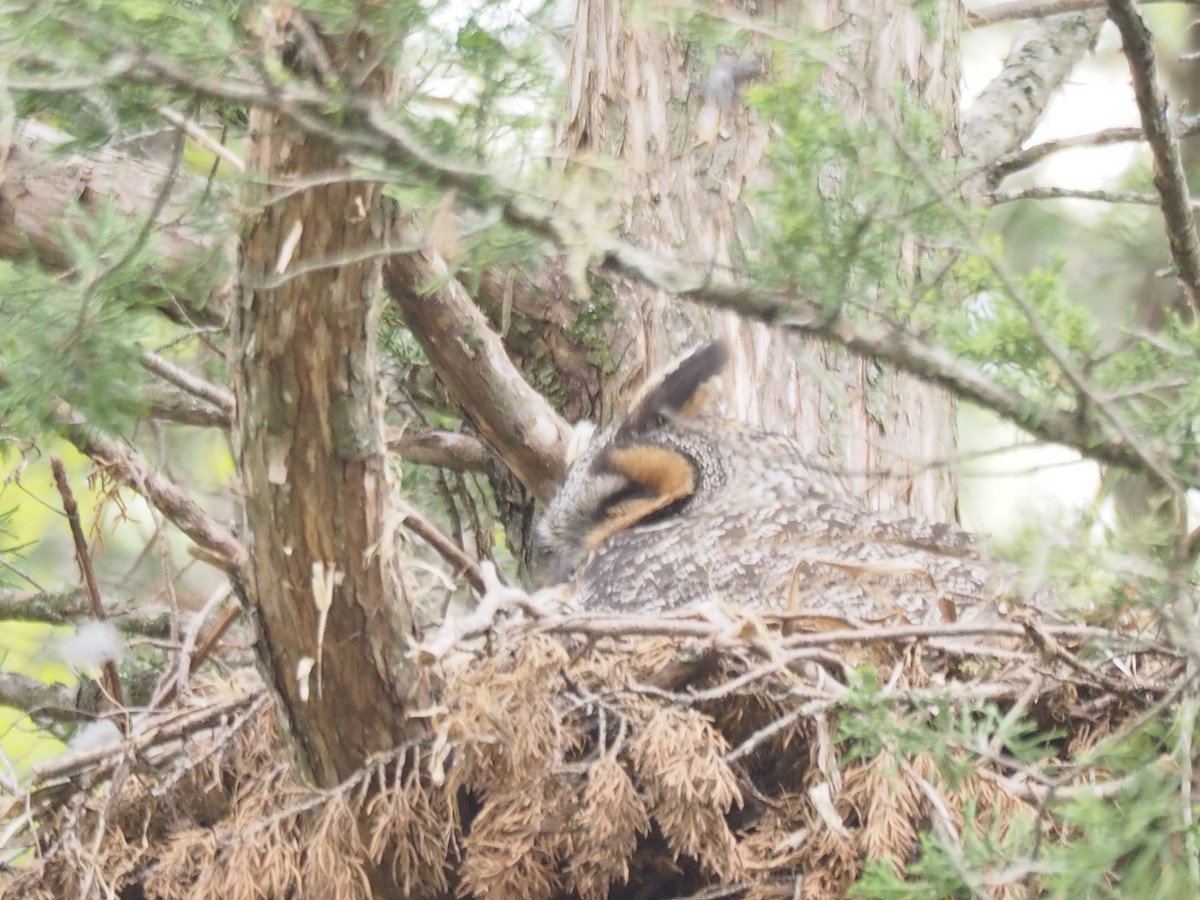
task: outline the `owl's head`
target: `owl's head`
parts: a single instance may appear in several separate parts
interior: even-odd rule
[[[711,385],[728,363],[729,353],[723,342],[715,341],[697,347],[644,387],[625,415],[598,433],[581,429],[563,485],[549,505],[538,525],[538,535],[552,581],[566,581],[581,567],[588,555],[615,534],[682,515],[699,492],[711,490],[725,475],[721,453],[693,426],[711,401]]]

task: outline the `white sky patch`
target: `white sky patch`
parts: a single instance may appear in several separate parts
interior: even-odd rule
[[[1005,536],[1023,525],[1061,521],[1066,517],[1072,518],[1096,501],[1100,482],[1098,464],[1081,458],[1079,452],[1059,446],[1028,443],[1028,437],[1015,427],[973,409],[964,412],[960,420],[960,452],[965,460],[960,477],[959,509],[963,525],[968,529],[997,536]]]

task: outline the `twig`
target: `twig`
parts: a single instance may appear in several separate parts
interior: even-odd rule
[[[31,791],[37,793],[52,788],[62,781],[67,781],[77,788],[81,777],[86,773],[85,786],[90,786],[128,752],[138,754],[167,742],[226,721],[230,715],[249,707],[257,708],[270,701],[265,691],[220,700],[201,708],[169,713],[138,726],[121,742],[64,755],[44,763],[34,765]]]
[[[1193,312],[1200,311],[1200,249],[1178,139],[1167,117],[1167,99],[1159,84],[1152,36],[1133,0],[1107,0],[1108,15],[1121,33],[1124,51],[1129,67],[1142,125],[1154,159],[1154,183],[1161,197],[1161,205],[1172,255],[1178,268],[1178,274],[1188,294]]]
[[[1029,200],[1075,199],[1116,204],[1126,204],[1158,206],[1162,200],[1158,195],[1146,192],[1074,189],[1052,186],[1033,186],[1010,191],[998,191],[990,193],[985,199],[994,205]],[[1194,207],[1197,201],[1189,201]]]
[[[164,119],[176,126],[199,144],[219,158],[223,160],[240,173],[245,172],[245,163],[227,147],[216,141],[191,119],[176,112],[168,107],[160,105],[154,108]]]
[[[1127,127],[1117,127],[1065,138],[1045,141],[1013,152],[995,162],[990,168],[990,178],[994,184],[1010,175],[1029,167],[1055,153],[1071,149],[1103,146],[1119,143],[1142,141],[1145,136],[1141,128]],[[1200,136],[1200,120],[1194,120],[1185,125],[1181,123],[1176,127],[1180,139]],[[1139,194],[1138,197],[1151,196]]]
[[[210,656],[217,643],[242,611],[236,603],[228,603],[232,590],[232,586],[224,585],[215,592],[199,613],[186,633],[180,650],[178,663],[173,673],[165,677],[170,679],[161,690],[161,694],[152,701],[151,706],[159,707],[168,705],[187,684],[188,677],[198,669]],[[197,643],[200,628],[213,610],[226,603],[220,615],[201,640]]]
[[[471,587],[482,594],[488,589],[477,561],[467,554],[435,525],[414,509],[409,508],[404,510],[402,524],[423,540],[454,568],[456,576],[465,577]]]
[[[64,403],[59,403],[55,414],[64,425],[67,438],[83,453],[106,467],[107,473],[119,481],[128,483],[137,489],[140,484],[147,500],[184,533],[209,553],[209,560],[231,575],[240,576],[240,569],[245,557],[245,550],[229,532],[217,523],[169,479],[162,475],[137,450],[122,445],[85,423]]]
[[[937,789],[925,778],[895,749],[889,748],[898,765],[917,786],[930,804],[933,813],[931,817],[934,830],[940,838],[949,859],[973,897],[986,900],[989,896],[980,883],[978,876],[971,871],[962,850],[961,839],[945,800]]]
[[[969,28],[981,28],[1001,23],[1025,19],[1041,19],[1052,16],[1103,8],[1106,4],[1106,0],[1010,0],[1010,2],[1002,2],[974,11],[967,11],[966,22]],[[1180,0],[1141,0],[1142,6],[1156,3],[1179,2]],[[1186,5],[1194,5],[1198,0],[1182,0]]]
[[[107,618],[94,572],[86,539],[80,521],[78,506],[72,492],[63,463],[58,457],[52,456],[50,461],[57,489],[62,499],[64,511],[67,517],[75,548],[76,561],[80,569],[93,617],[103,623]],[[119,676],[114,660],[105,660],[102,665],[105,687],[111,703],[120,711],[125,705]],[[128,733],[129,721],[127,714],[122,717],[123,730]]]
[[[876,642],[894,643],[905,640],[968,636],[1021,638],[1028,636],[1027,626],[1021,624],[1001,622],[985,623],[960,622],[935,625],[903,625],[837,629],[829,631],[793,634],[782,637],[778,646],[782,649]],[[658,635],[665,636],[719,637],[738,634],[737,625],[718,624],[695,617],[694,612],[690,618],[641,615],[611,616],[584,614],[547,618],[533,624],[534,630],[552,633],[574,633],[602,636]],[[1127,640],[1139,650],[1174,653],[1172,648],[1102,628],[1080,625],[1038,625],[1038,633],[1059,638],[1089,639],[1098,641]],[[771,619],[786,620],[788,615],[772,615]]]
[[[194,375],[154,352],[144,351],[141,357],[141,363],[148,370],[162,377],[180,389],[218,408],[227,416],[232,416],[235,408],[233,395],[227,390]]]

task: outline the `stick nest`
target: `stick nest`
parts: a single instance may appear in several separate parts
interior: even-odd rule
[[[1107,773],[1081,761],[1091,746],[1140,722],[1183,681],[1183,664],[1173,652],[1119,630],[1026,624],[807,631],[803,622],[693,617],[671,619],[570,617],[513,625],[491,634],[487,648],[440,662],[445,689],[425,737],[373,762],[334,791],[314,791],[295,780],[262,689],[204,691],[186,705],[147,717],[124,742],[42,768],[29,792],[6,811],[8,836],[25,835],[31,851],[0,883],[3,897],[56,898],[103,892],[126,898],[369,898],[369,870],[390,863],[408,896],[507,900],[699,897],[842,897],[871,860],[903,870],[922,854],[922,836],[931,833],[953,849],[966,829],[1000,830],[1016,820],[1034,824],[1048,843],[1066,838],[1054,801],[1076,790],[1103,791]],[[1015,761],[1002,736],[1018,720],[1052,736],[1036,766]],[[920,742],[946,720],[978,724],[973,740]]]

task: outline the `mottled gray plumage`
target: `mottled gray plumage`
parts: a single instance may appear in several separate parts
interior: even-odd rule
[[[725,347],[716,343],[703,346],[654,383],[621,419],[597,435],[580,452],[538,526],[554,580],[573,583],[578,601],[587,609],[621,611],[665,611],[712,600],[753,608],[802,611],[849,621],[944,622],[987,606],[1009,588],[1008,579],[994,564],[973,552],[973,536],[953,525],[884,517],[865,508],[833,473],[807,457],[793,441],[783,436],[755,431],[705,411],[704,387],[727,363]]]

